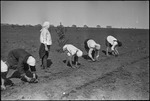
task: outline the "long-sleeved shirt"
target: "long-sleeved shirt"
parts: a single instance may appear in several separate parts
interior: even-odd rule
[[[47,28],[42,28],[41,31],[40,38],[40,42],[47,45],[52,45],[52,40],[51,35]]]
[[[18,65],[17,66],[18,71],[22,74],[24,73],[24,64],[27,64],[27,58],[28,60],[29,56],[33,56],[27,52],[23,49],[15,49],[11,51],[10,51],[8,55],[8,60],[7,61],[10,66]]]

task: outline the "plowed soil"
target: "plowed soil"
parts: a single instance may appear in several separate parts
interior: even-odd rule
[[[80,64],[81,64],[79,68],[74,69],[66,65],[64,61],[66,58],[65,54],[56,51],[59,47],[57,41],[58,37],[56,33],[54,28],[50,29],[53,41],[49,57],[49,66],[46,70],[40,69],[41,62],[39,58],[38,52],[40,44],[39,40],[40,32],[40,28],[36,27],[21,27],[1,26],[1,59],[6,60],[9,51],[16,48],[22,48],[29,52],[36,58],[37,62],[36,66],[39,82],[34,84],[21,81],[20,79],[15,78],[11,79],[14,84],[12,87],[8,85],[6,90],[1,92],[1,100],[31,100],[36,99],[41,100],[121,100],[149,100],[149,30],[135,29],[124,29],[90,28],[66,28],[67,30],[65,34],[66,38],[69,39],[68,43],[70,43],[81,49],[84,53],[84,57],[87,54],[84,48],[84,40],[87,38],[92,38],[101,45],[101,49],[100,54],[99,61],[95,62],[90,62],[82,56],[79,60]],[[113,35],[123,43],[123,46],[118,48],[119,54],[118,58],[111,55],[108,58],[105,54],[106,47],[105,44],[105,38],[109,35]],[[8,78],[14,71],[14,70],[10,70],[7,76]]]

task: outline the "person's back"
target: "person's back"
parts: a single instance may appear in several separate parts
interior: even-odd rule
[[[114,37],[110,35],[107,37],[107,41],[112,45],[115,43],[113,42],[118,40]]]
[[[23,78],[21,77],[27,78],[25,79],[29,82],[35,82],[31,80],[34,80],[32,79],[37,80],[35,79],[36,73],[36,61],[34,57],[29,53],[23,49],[18,48],[18,49],[11,50],[8,55],[7,60],[7,61],[9,65],[9,69],[13,69],[19,72],[18,75],[19,73],[19,78]],[[31,78],[26,75],[26,71],[27,71],[30,70],[33,74],[33,78]],[[14,75],[10,76],[13,77],[13,76]]]
[[[23,49],[17,48],[19,49],[15,49],[11,51],[16,58],[22,57],[23,58],[27,56],[28,56],[32,55],[30,54],[26,51]]]
[[[87,41],[87,44],[89,48],[95,48],[96,42],[93,40],[91,39]]]
[[[9,53],[7,58],[7,62],[11,65],[17,65],[19,61],[22,62],[20,61],[25,62],[27,61],[25,60],[27,60],[30,55],[31,57],[31,54],[30,54],[23,49],[18,48],[18,49],[11,50]]]
[[[75,54],[77,50],[80,50],[74,46],[70,44],[66,44],[65,46],[64,44],[63,50],[66,50],[70,53],[72,54],[70,55],[74,55]]]

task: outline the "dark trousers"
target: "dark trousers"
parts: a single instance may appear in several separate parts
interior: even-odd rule
[[[84,42],[84,47],[87,52],[89,51],[89,48],[87,44],[87,41],[91,39],[86,39]]]
[[[46,50],[46,54],[43,56],[41,61],[42,63],[43,68],[46,68],[47,66],[48,53]]]
[[[41,43],[39,51],[39,55],[42,63],[41,66],[44,68],[48,67],[47,66],[47,60],[49,55],[49,51],[47,51],[45,49],[45,45],[42,43]],[[48,49],[49,50],[50,50],[50,45],[47,45]]]
[[[74,57],[74,62],[75,64],[78,63],[78,56],[76,54]]]

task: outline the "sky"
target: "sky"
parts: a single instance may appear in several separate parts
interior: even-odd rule
[[[70,26],[75,25],[78,27],[82,27],[86,25],[90,27],[97,27],[95,26],[99,25],[102,27],[111,26],[115,28],[140,28],[149,29],[149,1],[1,1],[1,23],[15,24],[24,25],[31,24],[29,25],[34,25],[41,24],[45,21],[49,21],[51,25],[52,25],[56,26],[60,24],[60,22],[65,26]]]

